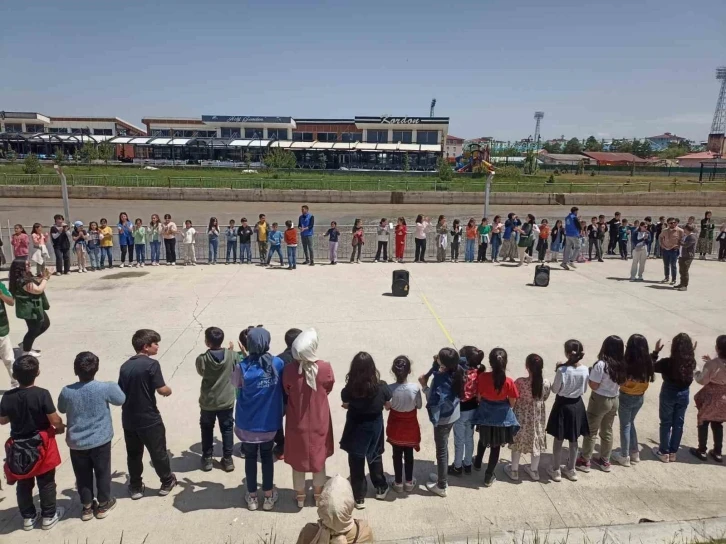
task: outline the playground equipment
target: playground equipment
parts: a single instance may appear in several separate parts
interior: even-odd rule
[[[493,173],[494,169],[489,161],[490,157],[490,149],[488,145],[483,145],[482,143],[473,141],[465,141],[462,147],[462,155],[456,157],[456,165],[455,170],[460,173],[465,172]]]

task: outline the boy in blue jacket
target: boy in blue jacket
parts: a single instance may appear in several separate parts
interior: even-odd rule
[[[270,243],[270,247],[268,256],[267,261],[267,265],[271,267],[271,260],[274,253],[277,253],[280,259],[280,265],[284,266],[283,258],[281,251],[281,245],[283,238],[283,233],[278,230],[278,223],[272,223],[272,229],[268,235],[268,242]]]

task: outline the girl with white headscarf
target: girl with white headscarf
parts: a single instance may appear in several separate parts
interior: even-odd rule
[[[318,336],[315,329],[307,329],[298,336],[292,346],[293,362],[286,366],[283,372],[283,388],[288,397],[288,403],[286,411],[284,461],[293,468],[293,486],[296,492],[296,498],[299,509],[304,506],[306,497],[305,480],[306,473],[312,473],[315,500],[318,501],[326,480],[325,462],[335,452],[328,394],[332,391],[335,381],[331,364],[318,359],[316,352],[318,347]]]
[[[373,533],[366,520],[355,519],[352,515],[355,505],[352,489],[350,483],[340,475],[336,475],[326,483],[319,500],[318,511],[319,519],[317,523],[308,524],[301,530],[296,544],[348,544],[373,542]]]

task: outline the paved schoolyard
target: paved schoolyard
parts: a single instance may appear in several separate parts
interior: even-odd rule
[[[553,268],[551,285],[547,289],[532,287],[533,266],[518,268],[488,264],[405,264],[412,274],[409,298],[388,297],[394,264],[372,264],[302,267],[294,272],[241,265],[127,269],[52,278],[49,289],[51,328],[36,344],[42,349],[40,385],[49,389],[55,399],[63,385],[73,382],[72,360],[77,352],[90,349],[101,358],[100,380],[116,380],[119,366],[132,352],[130,340],[134,330],[147,326],[161,332],[160,361],[173,396],[159,399],[179,487],[166,499],[156,496],[159,481],[146,463],[147,496],[136,503],[127,498],[125,450],[120,423],[120,409],[113,409],[116,437],[113,445],[114,491],[120,503],[106,520],[82,521],[66,444],[60,445],[63,462],[57,474],[59,503],[68,508],[67,518],[49,533],[22,531],[12,486],[0,492],[0,540],[10,542],[117,542],[121,536],[129,543],[254,541],[273,530],[280,541],[293,542],[300,528],[317,517],[312,506],[300,511],[294,506],[290,467],[278,461],[274,470],[281,498],[274,513],[243,509],[243,460],[237,458],[235,473],[199,471],[198,388],[194,359],[204,349],[202,328],[216,324],[232,339],[247,325],[263,324],[271,331],[274,352],[283,351],[283,334],[288,328],[316,326],[320,335],[320,357],[333,363],[337,381],[331,399],[336,445],[346,417],[338,399],[349,361],[358,350],[370,350],[387,380],[392,359],[401,352],[413,358],[416,374],[428,369],[433,353],[448,344],[507,348],[510,358],[509,375],[523,376],[525,355],[535,351],[543,356],[550,379],[566,338],[574,337],[584,342],[587,365],[593,363],[605,335],[643,333],[652,344],[660,337],[666,342],[679,331],[690,332],[698,341],[697,356],[712,352],[715,337],[724,331],[723,310],[726,300],[722,286],[726,264],[694,261],[689,292],[674,292],[654,282],[662,278],[662,263],[648,260],[645,283],[626,282],[630,264],[611,259],[604,263],[583,264],[571,273]],[[615,467],[609,475],[596,470],[574,482],[550,483],[543,475],[551,456],[542,457],[542,482],[509,483],[499,467],[494,487],[483,489],[483,473],[452,480],[448,499],[440,499],[420,489],[408,496],[391,493],[385,503],[369,499],[366,510],[356,515],[368,518],[380,540],[483,534],[498,530],[540,529],[635,523],[642,518],[671,521],[722,515],[726,467],[695,461],[686,450],[696,441],[695,408],[690,406],[678,464],[661,465],[648,451],[658,438],[658,379],[649,390],[637,423],[644,462],[632,468]],[[423,409],[419,416],[424,438],[414,471],[421,485],[435,466],[432,430]],[[346,455],[338,450],[328,463],[328,473],[348,474]],[[24,325],[12,317],[10,333],[15,344],[23,337]],[[392,474],[389,450],[383,465]],[[7,438],[8,427],[2,427],[0,439]],[[0,375],[0,388],[8,382]]]

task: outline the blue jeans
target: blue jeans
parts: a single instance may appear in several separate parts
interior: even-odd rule
[[[644,402],[644,395],[632,395],[620,392],[619,397],[620,446],[620,452],[621,456],[629,456],[631,452],[639,452],[639,448],[636,429],[634,422],[636,417]]]
[[[492,261],[496,260],[498,259],[499,251],[502,243],[501,234],[497,233],[492,235],[491,239],[492,251]]]
[[[277,253],[280,259],[280,264],[282,265],[284,264],[281,249],[281,245],[271,245],[269,249],[269,252],[267,258],[267,263],[269,264],[274,254]]]
[[[246,257],[246,262],[251,263],[252,258],[251,249],[251,242],[245,243],[240,243],[240,263],[245,263],[245,255]]]
[[[151,241],[150,245],[151,263],[159,263],[160,255],[160,250],[161,242],[157,240],[158,241]]]
[[[208,243],[209,243],[208,252],[208,263],[216,263],[218,254],[218,245],[219,241],[218,238],[209,238]]]
[[[679,253],[679,249],[675,248],[670,250],[662,249],[662,256],[664,264],[664,276],[667,280],[670,277],[672,281],[676,281],[677,273],[677,264]]]
[[[247,492],[251,494],[256,494],[258,485],[257,478],[257,464],[258,450],[261,462],[262,476],[262,487],[263,491],[272,491],[273,487],[274,471],[273,451],[274,443],[274,439],[268,442],[260,443],[242,443],[242,448],[245,458],[245,471]]]
[[[99,245],[93,246],[89,245],[87,249],[88,254],[89,258],[90,267],[96,269],[100,268],[100,256],[101,254]]]
[[[135,244],[135,248],[136,260],[137,264],[144,264],[145,262],[145,250],[146,248],[144,244]]]
[[[294,268],[296,267],[296,254],[297,246],[287,246],[287,254],[289,267]]]
[[[226,263],[230,262],[230,255],[232,255],[232,263],[235,263],[237,259],[237,248],[236,240],[227,240],[226,253]]]
[[[467,467],[471,467],[474,450],[474,428],[471,423],[472,419],[477,410],[469,410],[467,411],[461,411],[459,419],[455,422],[453,427],[455,452],[454,457],[454,464],[456,468],[461,468],[462,464]]]
[[[660,393],[659,407],[660,427],[660,444],[659,448],[661,453],[676,453],[679,449],[682,437],[685,418],[685,413],[689,403],[689,388],[681,389],[666,382],[662,386]]]
[[[104,266],[104,259],[107,255],[108,261],[108,267],[111,268],[112,266],[112,246],[105,247],[101,246],[100,249],[100,267],[103,268]]]
[[[476,243],[476,239],[467,239],[465,249],[465,262],[473,262],[474,260],[475,251]]]

